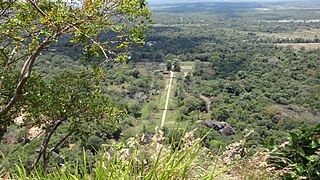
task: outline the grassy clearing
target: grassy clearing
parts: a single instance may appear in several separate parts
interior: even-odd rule
[[[169,98],[168,109],[176,109],[176,97],[174,97],[174,93],[176,89],[176,85],[177,87],[176,82],[178,81],[174,78],[171,86],[171,90]]]
[[[276,38],[280,38],[287,39],[285,38],[292,39],[300,38],[304,39],[313,40],[317,35],[319,38],[320,30],[320,29],[313,29],[309,30],[305,29],[300,29],[302,30],[292,32],[290,33],[269,33],[257,32],[255,33],[259,36],[272,37]],[[246,33],[248,33],[247,31]]]
[[[295,49],[305,48],[308,49],[315,49],[320,48],[320,43],[279,43],[275,45],[278,46],[282,46],[286,47],[287,46],[291,46]]]
[[[194,62],[192,61],[184,61],[186,62],[181,62],[181,66],[189,66],[194,67]]]
[[[141,118],[142,119],[152,119],[153,114],[151,110],[150,112],[149,106],[150,108],[150,103],[145,103],[147,104],[144,104],[141,110],[141,115],[142,113]]]
[[[168,91],[168,86],[170,78],[170,74],[163,74],[165,81],[164,89],[161,90],[160,94],[156,97],[155,98],[157,102],[157,108],[160,110],[156,112],[151,112],[148,107],[148,103],[144,105],[141,111],[142,112],[142,116],[137,124],[133,129],[138,132],[142,132],[144,128],[149,130],[161,125],[161,122],[163,114],[163,110],[165,107],[166,99]],[[181,62],[181,66],[186,68],[182,68],[180,72],[175,72],[172,84],[171,89],[169,100],[168,109],[166,117],[165,126],[171,128],[175,127],[178,123],[176,122],[177,106],[176,101],[177,103],[176,97],[174,97],[174,92],[176,91],[177,83],[177,77],[182,76],[186,73],[190,73],[193,71],[194,67],[194,62],[188,61],[184,62]],[[144,63],[140,63],[139,65],[139,69],[143,68],[147,65]]]
[[[170,121],[174,122],[176,118],[176,113],[173,109],[172,112],[170,109],[168,112],[167,110],[166,122],[172,122]]]
[[[159,97],[158,104],[158,109],[162,110],[163,108],[164,110],[166,100],[167,92],[167,90],[162,90]]]

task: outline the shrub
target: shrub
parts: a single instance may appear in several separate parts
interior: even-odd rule
[[[310,128],[302,127],[297,133],[291,132],[289,136],[289,141],[281,146],[275,146],[272,142],[268,144],[274,150],[269,159],[269,163],[273,165],[282,175],[284,179],[319,179],[320,175],[320,123],[316,127]]]

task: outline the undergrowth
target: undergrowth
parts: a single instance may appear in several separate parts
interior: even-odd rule
[[[167,144],[164,134],[161,130],[156,130],[154,135],[149,139],[143,135],[130,138],[126,143],[111,144],[105,144],[97,156],[96,161],[92,164],[85,163],[83,164],[70,164],[67,162],[56,167],[54,171],[45,172],[38,168],[28,174],[26,170],[22,165],[16,165],[18,173],[14,174],[10,174],[0,170],[1,176],[5,179],[33,179],[37,180],[44,179],[75,179],[82,179],[87,180],[96,179],[100,180],[127,179],[141,179],[145,180],[158,179],[219,179],[272,179],[264,163],[266,159],[264,155],[259,154],[249,161],[245,156],[247,151],[246,144],[246,140],[229,145],[224,153],[219,154],[215,154],[207,148],[203,147],[201,143],[203,139],[194,137],[194,131],[190,132],[185,132],[178,144]],[[82,162],[87,162],[87,158],[84,154]]]

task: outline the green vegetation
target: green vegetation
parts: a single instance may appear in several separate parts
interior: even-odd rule
[[[204,149],[201,145],[201,139],[195,139],[191,133],[185,133],[180,140],[177,147],[172,148],[172,144],[165,145],[160,142],[166,140],[162,131],[156,131],[152,139],[148,144],[144,144],[146,140],[144,136],[140,137],[133,137],[128,140],[126,144],[122,143],[112,145],[102,144],[104,150],[101,151],[98,155],[100,160],[88,164],[87,155],[84,151],[83,160],[84,164],[77,163],[75,164],[70,164],[67,162],[56,170],[49,174],[45,173],[41,169],[37,169],[29,175],[24,168],[17,165],[18,172],[15,176],[6,175],[7,178],[11,177],[15,179],[102,179],[137,179],[141,178],[146,179],[174,179],[197,178],[201,177],[211,179],[220,175],[231,167],[228,167],[221,169],[214,164],[209,162],[213,158],[204,153],[209,153],[208,149]]]
[[[57,44],[61,47],[76,46],[81,47],[83,55],[83,59],[89,61],[98,60],[107,62],[111,60],[124,60],[128,58],[126,51],[130,44],[137,44],[142,43],[145,37],[142,31],[146,30],[146,24],[150,18],[151,12],[147,9],[145,1],[127,1],[123,2],[113,1],[98,1],[86,2],[81,5],[74,1],[70,2],[64,1],[33,1],[2,1],[0,5],[1,11],[0,17],[1,21],[0,25],[1,33],[0,38],[1,42],[0,51],[1,78],[0,83],[1,92],[0,113],[0,140],[1,140],[9,125],[13,123],[12,119],[16,117],[23,107],[18,106],[25,103],[20,100],[25,94],[28,81],[32,76],[33,68],[37,59],[44,50],[57,51],[54,45]],[[111,40],[106,38],[109,34],[113,34],[114,39]],[[60,66],[64,60],[60,59]],[[54,62],[58,59],[52,59]],[[29,94],[26,96],[33,96]]]
[[[212,179],[276,179],[319,178],[319,168],[320,81],[319,20],[320,2],[310,2],[308,6],[304,2],[258,3],[223,3],[188,3],[151,5],[150,9],[154,11],[152,17],[145,0],[123,1],[85,1],[82,6],[66,1],[4,1],[0,3],[0,144],[0,178],[9,179]],[[165,107],[169,86],[171,71],[174,72],[167,110]],[[161,126],[163,113],[168,111],[161,131],[153,130]],[[284,146],[278,146],[287,140],[290,135],[289,143]],[[273,150],[267,150],[266,146],[271,146]]]
[[[298,179],[302,178],[311,179],[315,179],[319,178],[320,174],[320,125],[310,129],[306,128],[302,128],[297,132],[291,132],[289,137],[289,141],[282,146],[278,147],[270,142],[271,147],[273,148],[273,152],[271,157],[269,160],[277,169],[281,169],[285,179]]]

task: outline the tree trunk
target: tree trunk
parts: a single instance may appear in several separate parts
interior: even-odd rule
[[[42,144],[37,156],[33,163],[33,164],[28,167],[27,168],[27,172],[30,173],[31,173],[31,172],[37,165],[44,153],[45,155],[46,151],[47,145],[49,141],[49,137],[48,139],[49,135],[48,128],[46,128],[45,132],[45,136],[42,142]]]
[[[70,132],[58,140],[52,148],[47,152],[46,156],[43,155],[44,159],[44,161],[43,168],[46,169],[51,157],[52,153],[57,150],[59,146],[63,144],[74,132],[72,132],[74,131]]]
[[[32,165],[28,167],[28,173],[29,173],[36,167],[38,163],[42,156],[43,160],[43,166],[42,166],[44,171],[46,171],[48,160],[48,152],[47,154],[48,145],[53,134],[61,124],[67,120],[67,117],[65,116],[53,124],[49,125],[48,124],[45,130],[45,136],[42,142],[41,148],[40,149],[38,153],[38,155]]]

